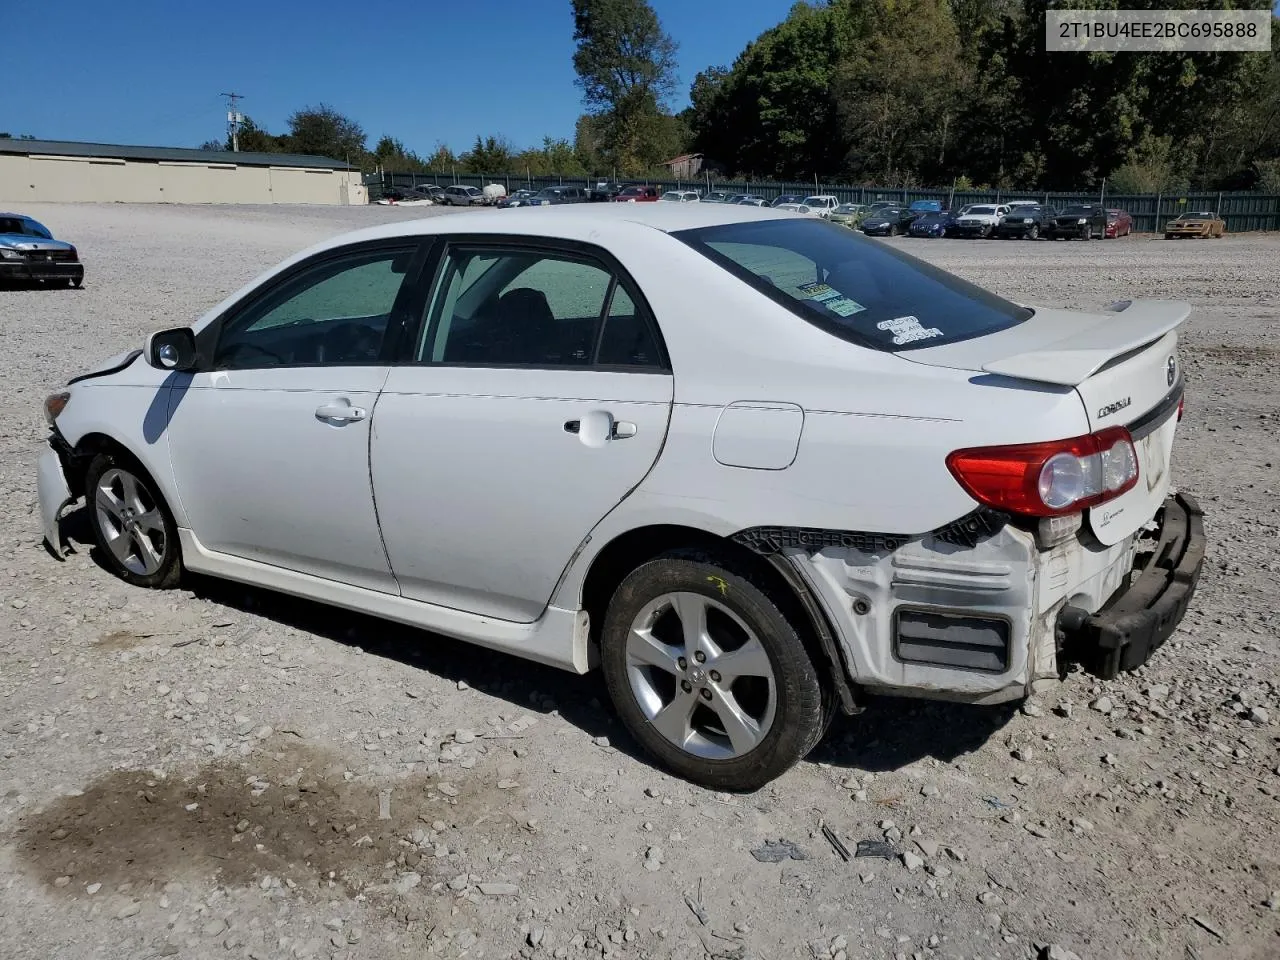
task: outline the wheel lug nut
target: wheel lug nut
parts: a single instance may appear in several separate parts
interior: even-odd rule
[[[697,651],[694,655],[695,659],[698,663],[703,663],[706,659],[705,653],[701,651]]]
[[[720,683],[721,677],[718,671],[712,670],[709,674],[710,679],[714,682]]]
[[[683,657],[679,657],[677,661],[678,667],[682,670],[687,669],[687,660]]]
[[[681,682],[681,686],[683,691],[687,693],[692,692],[692,684],[686,680]]]
[[[711,700],[712,696],[711,690],[704,687],[701,691],[701,695],[704,700]]]

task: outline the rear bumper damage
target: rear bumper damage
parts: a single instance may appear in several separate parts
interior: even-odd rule
[[[1070,661],[1105,679],[1145,663],[1184,616],[1203,562],[1205,543],[1200,510],[1188,495],[1170,496],[1155,518],[1159,528],[1152,553],[1136,534],[1110,546],[1098,542],[1086,529],[1044,549],[1037,542],[1037,534],[1006,522],[1001,515],[974,514],[968,530],[960,523],[921,537],[767,528],[744,532],[735,539],[788,564],[805,583],[830,624],[833,643],[851,685],[873,692],[978,703],[998,703],[1026,698],[1040,683],[1057,683]]]
[[[1134,567],[1135,577],[1094,614],[1069,603],[1058,617],[1058,631],[1063,656],[1080,663],[1087,671],[1105,680],[1114,679],[1120,672],[1131,671],[1145,664],[1172,634],[1185,615],[1201,575],[1206,549],[1202,510],[1190,495],[1178,494],[1167,499],[1158,518],[1160,530],[1155,549]]]

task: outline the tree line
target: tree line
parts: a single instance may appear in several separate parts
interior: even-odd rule
[[[240,132],[240,149],[315,154],[349,161],[367,170],[583,176],[597,174],[632,177],[659,174],[663,160],[696,150],[721,174],[754,179],[806,180],[814,176],[860,184],[1073,189],[1105,180],[1114,192],[1257,188],[1280,193],[1280,21],[1275,26],[1270,53],[1045,53],[1045,0],[824,0],[796,3],[783,21],[751,41],[731,65],[707,67],[694,78],[687,108],[675,113],[670,106],[676,87],[678,49],[647,0],[571,0],[575,45],[573,62],[585,109],[571,139],[548,136],[537,146],[518,148],[502,135],[477,135],[471,148],[456,155],[443,143],[423,157],[386,134],[370,150],[361,125],[323,103],[291,115],[287,134],[273,135],[247,120]],[[1204,8],[1201,0],[1126,0],[1125,9]],[[1233,0],[1233,8],[1269,9],[1271,0]],[[1101,0],[1066,0],[1074,8],[1099,7]]]

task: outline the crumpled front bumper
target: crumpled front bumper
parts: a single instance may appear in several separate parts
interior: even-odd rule
[[[61,460],[56,450],[51,445],[41,455],[38,462],[37,485],[44,540],[57,557],[64,558],[66,551],[65,544],[60,531],[59,518],[64,508],[75,499],[68,485]]]
[[[1136,577],[1094,614],[1069,605],[1059,614],[1058,629],[1065,657],[1080,663],[1089,672],[1106,681],[1144,664],[1170,637],[1187,612],[1201,573],[1206,550],[1202,509],[1187,493],[1167,497],[1157,521],[1160,527],[1156,549],[1135,566]]]

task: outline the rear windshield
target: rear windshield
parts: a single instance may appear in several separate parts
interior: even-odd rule
[[[1062,210],[1061,215],[1067,216],[1076,215],[1089,215],[1095,213],[1098,208],[1087,206],[1078,206],[1070,206]]]
[[[1033,312],[900,251],[814,217],[720,225],[676,232],[672,234],[718,265],[814,325],[842,339],[881,350],[897,351],[942,345],[991,333],[1024,322]]]
[[[966,208],[965,213],[976,215],[994,215],[997,209],[995,206],[975,205]]]

